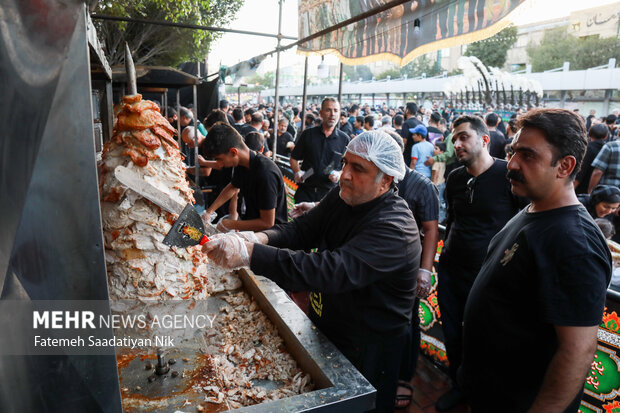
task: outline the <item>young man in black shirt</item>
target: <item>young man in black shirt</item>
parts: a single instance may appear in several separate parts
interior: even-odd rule
[[[455,120],[452,138],[457,159],[463,165],[451,172],[446,182],[445,197],[447,204],[447,217],[445,246],[438,265],[438,298],[447,355],[450,364],[449,371],[451,379],[456,383],[456,372],[461,362],[462,346],[462,323],[465,304],[471,288],[482,263],[488,244],[492,238],[519,210],[519,200],[510,191],[510,185],[506,177],[506,161],[492,158],[487,149],[490,139],[487,127],[478,116],[462,116]],[[456,384],[453,389],[439,398],[436,405],[436,410],[445,411],[464,401],[464,394]]]
[[[355,135],[353,129],[352,124],[348,122],[348,117],[346,113],[345,112],[341,112],[340,117],[340,122],[339,129],[349,136],[352,139]]]
[[[341,168],[341,159],[350,138],[337,127],[340,119],[340,106],[336,98],[325,98],[322,102],[319,114],[322,121],[322,125],[304,130],[298,139],[291,154],[290,161],[291,168],[295,175],[295,180],[299,185],[295,195],[295,202],[318,202],[337,184]],[[303,159],[303,165],[298,163]]]
[[[592,163],[604,145],[608,134],[608,129],[606,125],[602,124],[596,124],[589,129],[590,142],[588,142],[586,153],[584,157],[581,169],[578,173],[574,181],[575,190],[577,194],[587,194],[589,184],[593,169],[592,167]]]
[[[473,412],[488,411],[517,412],[576,412],[579,408],[584,382],[591,365],[597,345],[597,334],[604,307],[607,287],[611,277],[612,265],[610,251],[601,232],[575,195],[572,182],[578,171],[586,149],[586,132],[583,120],[577,113],[560,109],[541,109],[527,112],[518,121],[519,132],[512,143],[514,154],[507,167],[513,194],[530,198],[531,204],[510,221],[491,241],[485,260],[467,301],[464,320],[464,354],[461,378],[469,395]],[[492,361],[502,359],[501,368]]]
[[[490,139],[489,152],[492,157],[500,159],[505,159],[506,155],[505,150],[505,146],[507,143],[506,139],[502,132],[497,130],[497,124],[499,123],[500,119],[498,115],[492,112],[486,115],[485,120],[487,126],[489,130],[490,135]]]
[[[437,112],[432,112],[430,116],[428,121],[429,125],[427,128],[427,139],[434,145],[439,142],[444,140],[444,133],[440,130],[439,126],[439,122],[442,120],[441,115]]]
[[[405,121],[402,128],[402,135],[404,142],[404,160],[407,165],[411,162],[411,149],[414,143],[409,129],[414,129],[417,125],[422,124],[416,117],[416,115],[418,112],[418,107],[416,103],[412,102],[408,102],[406,105],[405,117]]]
[[[234,167],[232,180],[223,190],[206,212],[207,217],[236,194],[240,190],[241,195],[245,201],[246,209],[240,220],[222,220],[217,228],[228,230],[253,231],[261,231],[272,227],[277,223],[283,223],[287,221],[287,212],[284,183],[282,175],[279,169],[273,161],[250,150],[243,141],[241,135],[231,126],[223,124],[217,124],[210,129],[209,138],[204,140],[200,148],[202,156],[214,158],[220,167]]]

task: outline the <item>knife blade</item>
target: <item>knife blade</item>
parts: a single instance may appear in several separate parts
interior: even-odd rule
[[[137,174],[124,166],[117,166],[114,171],[115,176],[118,181],[125,186],[164,209],[179,216],[162,242],[167,245],[185,248],[196,245],[202,245],[210,240],[205,234],[205,227],[200,216],[191,203],[183,204],[178,202],[162,191],[158,188],[149,183]]]
[[[180,216],[186,205],[175,200],[170,195],[165,193],[158,188],[151,184],[131,170],[121,165],[115,167],[114,174],[117,180],[125,186],[164,209],[167,211]]]

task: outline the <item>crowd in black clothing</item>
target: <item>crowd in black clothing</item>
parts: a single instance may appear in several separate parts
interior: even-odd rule
[[[277,209],[277,218],[270,225],[283,224],[282,199],[284,187],[270,184],[269,200],[252,188],[261,187],[250,169],[257,167],[256,157],[261,156],[261,170],[270,170],[269,175],[261,174],[264,179],[276,180],[282,177],[264,164],[274,151],[288,159],[299,187],[295,200],[299,202],[323,205],[320,216],[330,216],[328,209],[343,216],[357,213],[344,206],[336,194],[342,168],[341,161],[350,140],[366,132],[381,131],[392,137],[401,147],[407,177],[399,187],[399,196],[405,199],[420,231],[421,257],[417,271],[418,297],[424,297],[425,273],[430,275],[437,240],[435,231],[439,222],[447,224],[445,246],[439,265],[439,297],[451,375],[455,386],[437,406],[437,410],[445,410],[464,400],[468,390],[457,386],[457,368],[461,365],[463,348],[463,324],[466,302],[481,268],[489,273],[500,270],[485,267],[487,247],[502,244],[493,237],[528,203],[528,199],[514,195],[514,188],[524,178],[507,166],[513,155],[521,158],[523,149],[518,145],[513,151],[513,143],[523,141],[518,130],[521,114],[529,119],[536,116],[525,112],[504,119],[492,110],[461,117],[461,112],[435,106],[430,109],[411,102],[396,108],[353,104],[340,109],[337,101],[327,99],[319,106],[310,104],[303,113],[298,107],[288,105],[279,109],[277,125],[272,104],[231,108],[225,100],[205,121],[207,141],[212,127],[221,123],[228,124],[238,132],[250,154],[225,166],[248,166],[238,178],[220,171],[217,192],[226,191],[226,198],[234,196],[230,185],[242,191],[237,201],[219,215],[227,213],[234,218],[261,220],[265,210]],[[581,124],[586,124],[590,139],[581,168],[574,181],[575,192],[592,218],[603,218],[614,227],[618,222],[620,191],[617,185],[609,184],[620,169],[620,155],[606,159],[602,178],[598,173],[602,168],[597,156],[605,145],[616,142],[618,131],[617,118],[610,114],[600,122],[593,114]],[[410,379],[415,369],[415,359],[403,356],[397,391],[392,396],[398,408],[406,407],[411,399]],[[259,247],[253,268],[273,271],[272,258],[295,260],[296,255],[276,256],[273,251]],[[409,330],[397,332],[407,343],[403,352],[417,355],[419,332],[412,324]],[[206,144],[199,143],[204,157],[197,158],[207,175],[222,168],[222,162],[204,159],[213,152],[202,150]],[[278,280],[290,289],[303,291],[305,286],[286,278],[287,271],[294,271],[292,267],[279,269]],[[559,221],[565,218],[582,226],[583,211],[572,208],[568,218],[561,214]],[[313,302],[310,294],[310,304],[322,307],[314,321],[337,338],[319,316],[326,302]],[[537,219],[522,211],[517,222],[524,224]],[[338,233],[337,228],[346,226],[343,218],[334,222],[328,232]],[[595,309],[582,322],[589,326],[597,317]],[[586,242],[598,246],[598,234],[589,234]],[[229,218],[219,229],[234,229]],[[308,277],[300,266],[294,266],[300,277]],[[506,232],[516,237],[523,236],[516,228]],[[291,248],[278,238],[273,245]],[[412,319],[415,325],[418,303],[416,299]],[[536,256],[534,244],[533,240],[527,251]],[[336,105],[338,109],[335,119],[329,109]],[[257,231],[267,228],[262,226],[258,230],[243,226],[237,229]],[[424,248],[432,253],[432,259],[425,259]],[[191,147],[188,143],[186,156],[190,159]],[[600,260],[605,261],[604,252],[598,251]],[[434,245],[424,245],[425,236]],[[476,307],[469,310],[473,313],[482,311]],[[318,231],[319,227],[314,226],[307,231]],[[551,334],[547,329],[540,327],[544,334]],[[555,348],[551,345],[548,350],[552,355]],[[337,324],[341,334],[344,326]]]

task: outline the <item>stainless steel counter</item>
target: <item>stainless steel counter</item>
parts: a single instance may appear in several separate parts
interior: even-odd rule
[[[370,409],[374,406],[375,390],[371,385],[312,323],[307,317],[276,284],[266,278],[257,276],[245,269],[237,272],[243,284],[243,290],[250,295],[269,320],[275,325],[289,352],[303,371],[311,374],[315,390],[311,392],[241,408],[234,411],[262,412],[333,411],[362,412]],[[119,375],[124,410],[129,412],[152,411],[172,412],[181,411],[194,412],[200,404],[207,411],[222,411],[226,409],[225,404],[220,405],[205,403],[205,393],[201,391],[204,377],[209,374],[209,366],[205,354],[222,354],[217,327],[206,335],[204,330],[181,331],[175,342],[175,346],[167,349],[164,357],[176,359],[168,374],[157,376],[147,367],[148,363],[156,364],[155,349],[144,350],[118,349]],[[148,314],[188,314],[192,313],[211,314],[219,313],[226,304],[222,297],[227,292],[214,295],[203,301],[161,302],[149,304]],[[253,384],[269,389],[280,387],[281,383],[265,380],[253,381]],[[138,305],[136,311],[145,312],[144,306]],[[174,377],[170,376],[173,369],[179,374]],[[129,334],[135,337],[137,332],[133,331]],[[212,267],[211,273],[218,271]],[[152,374],[152,380],[147,380]]]

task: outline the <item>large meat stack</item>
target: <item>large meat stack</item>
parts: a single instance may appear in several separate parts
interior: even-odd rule
[[[114,168],[119,165],[126,166],[171,197],[182,203],[194,202],[192,191],[185,178],[185,169],[177,143],[173,138],[175,130],[160,113],[157,105],[137,95],[123,97],[123,102],[114,108],[115,121],[113,138],[103,146],[100,182],[101,206],[110,294],[113,298],[170,299],[204,298],[208,296],[207,259],[202,253],[200,246],[185,249],[166,246],[161,242],[178,216],[169,213],[122,185],[114,176]]]

